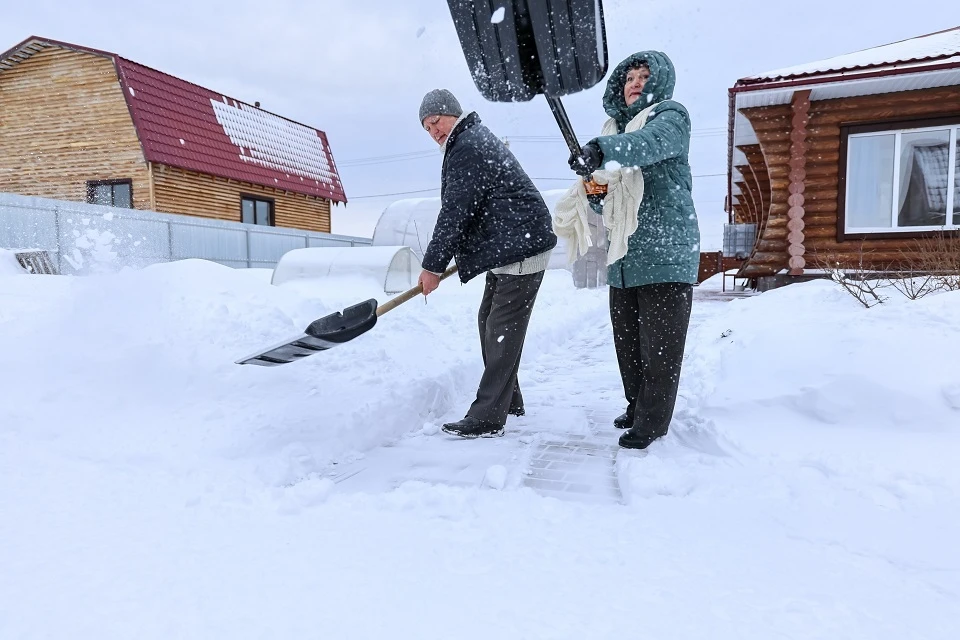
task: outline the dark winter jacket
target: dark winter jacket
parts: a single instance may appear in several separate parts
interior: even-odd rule
[[[537,189],[506,145],[484,126],[476,113],[471,113],[455,126],[447,141],[442,171],[441,194],[441,208],[433,234],[422,261],[422,268],[437,273],[445,270],[451,259],[456,259],[460,280],[465,282],[486,271],[535,256],[553,248],[558,243],[552,228],[551,214]]]
[[[691,125],[688,113],[680,103],[671,100],[676,80],[675,68],[669,58],[661,52],[646,51],[634,54],[619,64],[609,78],[603,101],[606,113],[617,122],[619,134],[595,138],[603,153],[603,162],[615,161],[624,166],[640,167],[644,178],[644,194],[638,210],[638,230],[629,238],[627,255],[608,267],[608,284],[620,288],[667,282],[696,283],[699,265],[700,233],[692,196],[692,177],[688,159]],[[628,108],[623,93],[627,72],[632,65],[641,61],[647,64],[651,74],[639,98]],[[642,110],[658,102],[641,129],[630,133],[623,133],[627,124]]]

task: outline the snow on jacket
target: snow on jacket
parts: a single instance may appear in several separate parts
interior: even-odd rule
[[[553,231],[550,212],[539,192],[506,145],[484,126],[476,113],[470,113],[453,128],[446,142],[441,181],[441,208],[433,234],[422,259],[422,268],[437,273],[444,271],[452,259],[456,260],[460,279],[464,283],[486,271],[515,263],[550,250],[557,244],[557,238]]]
[[[644,180],[643,197],[639,205],[637,230],[630,236],[626,255],[608,267],[608,284],[620,288],[667,282],[696,283],[699,265],[700,235],[692,194],[692,176],[688,158],[691,128],[688,111],[672,98],[677,74],[670,59],[663,52],[645,51],[631,55],[618,65],[609,78],[603,101],[606,113],[617,122],[619,134],[595,137],[603,153],[603,162],[617,161],[621,166],[640,167]],[[628,70],[638,62],[644,62],[650,70],[650,76],[637,100],[628,107],[625,102],[623,91]],[[642,110],[653,103],[659,103],[651,112],[643,128],[624,134],[625,126]]]

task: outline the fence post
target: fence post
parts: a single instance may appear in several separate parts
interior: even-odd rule
[[[245,227],[246,243],[246,255],[247,267],[248,269],[252,268],[251,257],[250,229]]]
[[[55,206],[54,209],[55,235],[57,259],[57,267],[58,273],[63,273],[62,268],[62,253],[61,230],[60,210],[59,206]]]
[[[172,262],[174,257],[173,244],[173,235],[172,231],[173,227],[173,222],[170,220],[167,221],[168,231],[168,258],[167,262]]]

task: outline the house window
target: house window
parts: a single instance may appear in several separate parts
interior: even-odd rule
[[[273,210],[274,204],[273,200],[246,196],[241,197],[241,222],[248,224],[253,224],[269,226],[274,226],[274,221]]]
[[[931,126],[896,127],[886,126],[849,127],[845,129],[846,166],[842,188],[844,232],[854,234],[917,232],[960,228],[960,146],[958,142],[960,124],[955,120],[945,123],[930,121]]]
[[[132,208],[132,181],[128,179],[122,180],[92,181],[87,181],[87,203],[126,208]]]

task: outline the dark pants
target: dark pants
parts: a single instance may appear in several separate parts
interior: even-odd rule
[[[658,437],[666,434],[672,417],[677,395],[685,342],[692,305],[693,294],[692,285],[681,283],[665,283],[625,288],[610,287],[610,310],[616,351],[629,414],[633,416],[633,431]]]
[[[486,284],[478,316],[481,351],[485,368],[479,384],[476,399],[466,414],[478,419],[501,425],[505,424],[510,409],[523,407],[523,401],[517,378],[522,349],[533,306],[544,276],[543,272],[526,275],[498,275],[488,272],[486,276]]]

